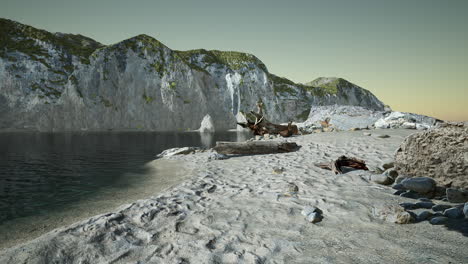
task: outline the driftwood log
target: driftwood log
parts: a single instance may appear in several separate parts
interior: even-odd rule
[[[236,123],[245,128],[249,128],[255,135],[278,134],[284,137],[289,137],[293,135],[298,135],[299,131],[296,125],[292,125],[292,122],[289,122],[288,125],[281,125],[272,123],[268,121],[265,117],[263,113],[263,103],[259,102],[257,105],[258,109],[258,113],[251,111],[250,116],[254,117],[255,121],[251,120],[248,115],[244,115],[247,121],[246,123]]]
[[[337,160],[333,161],[330,163],[323,163],[315,164],[316,166],[321,168],[324,169],[332,170],[335,174],[343,174],[342,166],[343,167],[349,167],[356,170],[368,170],[367,165],[366,167],[365,161],[355,158],[351,157],[349,158],[345,156],[340,156]]]
[[[242,154],[244,155],[282,153],[295,151],[301,148],[294,142],[265,141],[247,141],[245,142],[216,142],[216,146],[214,148],[218,153],[223,154]]]

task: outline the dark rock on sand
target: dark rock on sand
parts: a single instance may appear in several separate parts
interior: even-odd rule
[[[436,217],[432,217],[434,218],[430,219],[430,223],[433,225],[442,225],[448,222],[449,218],[442,216],[438,216]]]
[[[417,216],[417,221],[424,221],[430,218],[433,214],[429,211],[424,211],[420,213]]]
[[[436,182],[431,178],[427,177],[419,177],[415,178],[409,178],[402,181],[401,183],[406,189],[411,190],[418,193],[424,194],[429,193],[434,191],[436,186]]]
[[[452,203],[463,203],[468,202],[468,190],[460,190],[452,188],[448,188],[447,190],[446,188],[446,193],[448,201]]]
[[[464,216],[463,212],[460,208],[454,207],[452,208],[450,208],[444,211],[444,216],[448,217],[449,218],[456,219],[465,217]]]
[[[432,210],[436,212],[439,211],[445,211],[445,210],[450,208],[452,207],[451,205],[441,204],[436,204],[438,205],[434,205],[432,208]]]

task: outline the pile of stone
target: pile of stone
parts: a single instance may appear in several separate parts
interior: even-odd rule
[[[296,124],[301,132],[305,134],[324,132],[341,131],[378,128],[379,129],[394,129],[398,128],[411,129],[426,130],[435,126],[443,121],[430,117],[411,113],[387,111],[377,111],[358,106],[334,105],[316,106],[311,108],[309,115],[306,121]],[[327,125],[323,126],[324,120],[328,120]]]
[[[392,188],[395,189],[394,195],[398,195],[407,198],[418,199],[418,202],[408,202],[399,204],[405,210],[398,215],[407,216],[405,221],[396,221],[399,223],[419,222],[429,220],[431,224],[438,225],[444,224],[450,221],[450,219],[459,219],[468,218],[468,190],[464,189],[438,186],[436,181],[429,177],[410,177],[403,175],[399,175],[397,170],[393,167],[394,163],[390,162],[384,164],[378,169],[385,170],[382,174],[371,175],[371,180],[376,183],[384,185],[393,185]],[[434,203],[431,199],[439,200],[438,204]]]
[[[398,128],[426,130],[434,126],[438,123],[443,121],[431,117],[409,113],[401,112],[392,112],[385,114],[385,116],[379,119],[374,123],[374,127],[379,129]]]

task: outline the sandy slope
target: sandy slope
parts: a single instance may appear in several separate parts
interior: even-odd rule
[[[403,130],[372,131],[373,136],[364,136],[362,131],[317,134],[293,138],[302,147],[297,153],[235,157],[225,160],[208,161],[209,153],[172,157],[196,172],[190,179],[158,196],[122,207],[114,213],[97,216],[63,229],[56,230],[28,243],[0,252],[0,263],[347,263],[462,263],[468,259],[468,238],[456,231],[449,231],[444,227],[431,225],[427,222],[407,225],[398,225],[380,220],[372,212],[388,204],[396,204],[406,199],[391,195],[391,188],[368,183],[366,172],[355,172],[339,175],[315,167],[313,163],[332,160],[343,154],[364,159],[372,167],[377,167],[384,161],[390,159],[403,138],[414,131]],[[323,221],[316,224],[307,223],[300,212],[307,205],[317,206],[325,212]],[[277,198],[277,194],[286,191],[289,182],[295,183],[299,188],[299,198]],[[271,170],[275,166],[285,167],[283,174],[276,174]],[[383,133],[390,134],[390,138],[382,139],[374,136]]]

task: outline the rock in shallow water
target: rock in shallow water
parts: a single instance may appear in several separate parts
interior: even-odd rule
[[[433,192],[436,186],[436,182],[431,178],[427,177],[419,177],[415,178],[409,178],[402,181],[401,183],[406,189],[411,190],[418,193],[424,194],[428,193]]]
[[[465,216],[465,218],[467,218],[468,220],[468,202],[466,203],[465,203],[463,208],[463,212]]]

